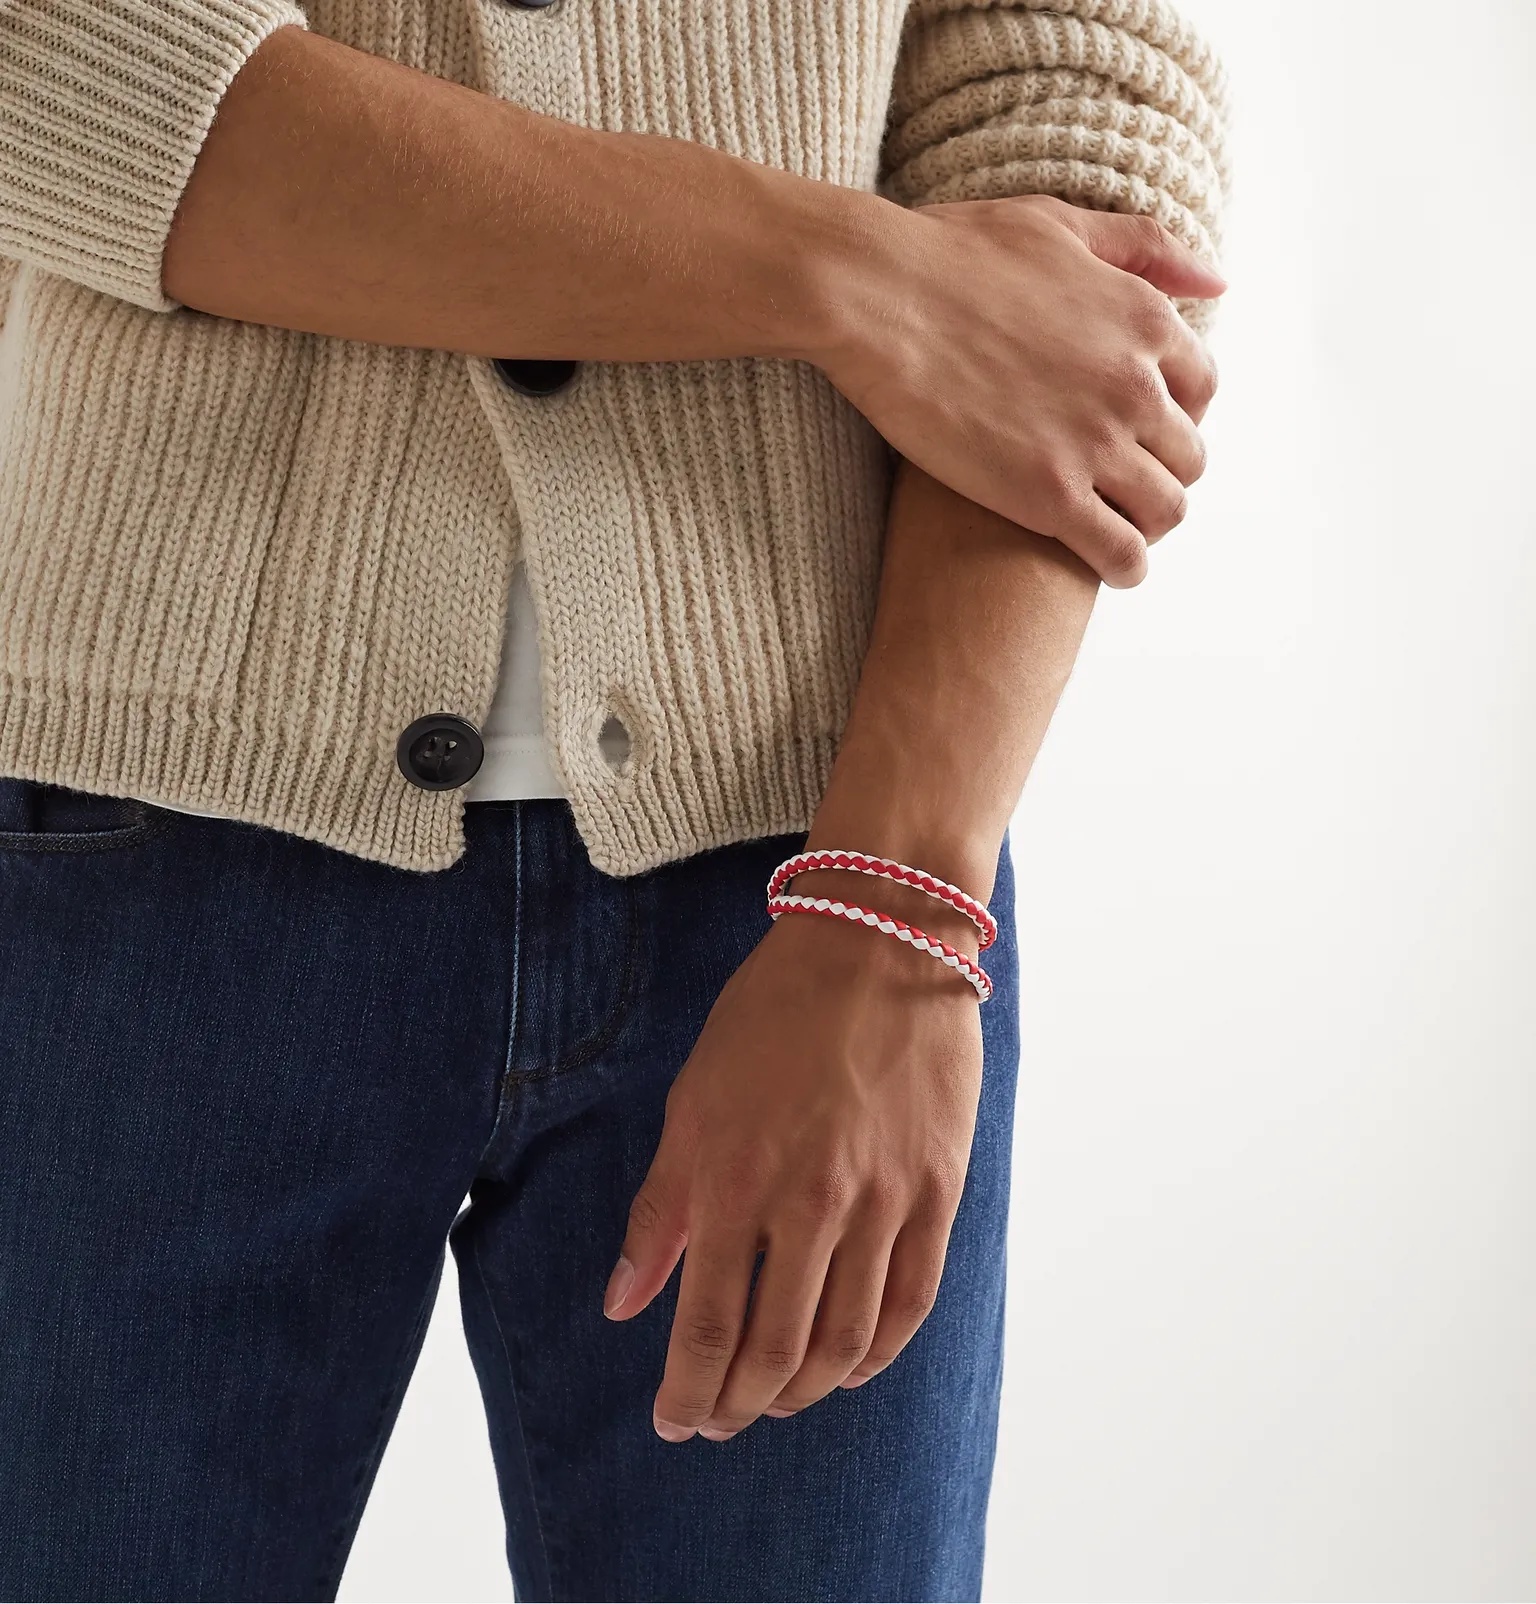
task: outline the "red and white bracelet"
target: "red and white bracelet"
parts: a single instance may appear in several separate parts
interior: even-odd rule
[[[775,898],[797,873],[817,869],[838,869],[851,870],[910,885],[947,904],[965,915],[976,927],[980,936],[980,949],[984,950],[996,940],[997,923],[985,905],[956,886],[920,870],[890,859],[844,850],[821,849],[804,851],[784,860],[774,871],[768,883],[767,894],[770,899]]]
[[[785,894],[783,888],[798,873],[819,868],[855,870],[913,886],[967,915],[980,934],[979,947],[984,950],[996,940],[997,922],[983,904],[954,885],[896,861],[843,850],[804,851],[785,860],[774,871],[767,886],[767,911],[775,921],[783,912],[806,912],[846,919],[876,929],[933,956],[965,977],[983,1003],[994,993],[991,979],[977,963],[945,942],[891,915],[834,899]]]

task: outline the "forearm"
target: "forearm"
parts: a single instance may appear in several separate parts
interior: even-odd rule
[[[808,837],[808,846],[857,848],[920,866],[986,899],[992,889],[1002,838],[1080,647],[1099,584],[1093,572],[1056,542],[1028,532],[971,502],[903,460],[898,470],[889,516],[876,615],[861,680],[829,785]],[[921,893],[851,873],[819,871],[794,887],[809,894],[843,896],[884,908],[975,954],[975,931],[962,917]]]
[[[831,274],[875,216],[899,207],[689,142],[650,134],[613,133],[566,123],[290,26],[277,30],[251,57],[226,93],[177,212],[162,268],[166,293],[188,306],[216,315],[347,338],[484,355],[612,361],[797,355],[818,343],[817,318],[833,316]]]

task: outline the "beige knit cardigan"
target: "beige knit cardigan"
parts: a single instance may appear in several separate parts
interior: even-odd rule
[[[871,426],[810,365],[774,360],[585,364],[567,390],[539,400],[510,391],[484,359],[306,335],[201,315],[164,295],[159,267],[172,216],[221,96],[249,54],[276,27],[294,23],[561,118],[602,128],[659,131],[905,203],[1035,192],[1157,217],[1212,260],[1226,170],[1224,77],[1210,50],[1163,0],[577,0],[540,9],[476,0],[7,0],[0,9],[0,430],[0,773],[218,811],[408,870],[441,870],[463,853],[463,792],[419,789],[396,766],[397,735],[418,716],[446,710],[481,725],[495,689],[511,563],[525,557],[538,623],[551,751],[594,865],[623,876],[716,845],[810,826],[848,713],[871,618],[893,458]],[[597,744],[610,715],[629,728],[632,752],[615,770]]]

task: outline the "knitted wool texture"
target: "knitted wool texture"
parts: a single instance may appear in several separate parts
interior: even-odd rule
[[[683,137],[905,204],[1030,193],[1154,216],[1214,262],[1227,169],[1225,81],[1213,54],[1162,0],[642,0],[573,0],[544,10],[462,0],[6,0],[0,22],[0,773],[217,811],[406,869],[441,870],[463,853],[463,793],[413,787],[394,762],[399,730],[439,709],[482,723],[495,689],[510,565],[524,557],[539,625],[550,753],[595,866],[624,876],[715,845],[808,827],[827,780],[869,635],[892,460],[873,428],[809,365],[768,360],[584,364],[571,387],[543,400],[511,393],[485,359],[337,340],[203,316],[164,295],[159,264],[174,211],[223,91],[273,29],[296,24],[575,123]],[[630,730],[630,757],[610,768],[596,738],[611,715]],[[1205,302],[1184,312],[1204,329]]]

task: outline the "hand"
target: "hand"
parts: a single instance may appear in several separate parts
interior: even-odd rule
[[[890,209],[886,244],[846,301],[835,354],[817,359],[835,385],[902,455],[963,496],[1032,531],[1057,538],[1114,587],[1138,584],[1146,572],[1147,546],[1183,520],[1187,487],[1204,472],[1205,452],[1196,428],[1216,389],[1215,367],[1168,297],[1214,298],[1225,290],[1224,280],[1153,220],[1078,208],[1045,195]]]
[[[627,1233],[604,1306],[611,1317],[629,1319],[651,1303],[683,1255],[679,1298],[654,1416],[657,1433],[678,1442],[695,1433],[720,1441],[767,1414],[796,1413],[841,1386],[863,1383],[897,1358],[933,1304],[969,1157],[980,1088],[982,1049],[976,997],[963,978],[878,932],[804,913],[783,915],[724,987],[670,1093],[658,1152],[631,1208]],[[814,894],[850,896],[819,883]],[[946,929],[943,937],[975,954]],[[764,1259],[754,1288],[754,1261]]]

